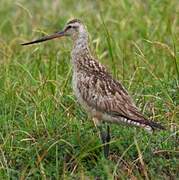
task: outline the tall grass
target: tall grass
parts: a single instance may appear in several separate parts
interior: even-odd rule
[[[137,0],[86,1],[56,0],[50,1],[0,0],[0,7],[0,105],[0,179],[92,179],[96,178],[105,179],[179,179],[179,138],[178,134],[179,120],[179,60],[178,56],[179,46],[179,14],[179,4],[177,0],[151,0],[147,1]],[[18,44],[41,36],[62,29],[66,21],[73,17],[81,19],[87,26],[90,33],[90,42],[92,51],[101,63],[105,64],[115,77],[123,83],[133,97],[137,105],[148,117],[163,124],[168,130],[150,135],[139,129],[121,126],[111,125],[112,139],[109,160],[103,159],[102,146],[98,137],[98,133],[82,108],[76,101],[71,88],[71,77],[72,71],[70,63],[70,52],[73,44],[70,39],[57,40],[33,46],[23,47]]]

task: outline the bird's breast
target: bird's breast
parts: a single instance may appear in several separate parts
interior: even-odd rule
[[[93,110],[92,108],[88,106],[87,102],[84,100],[82,92],[83,92],[83,84],[80,79],[79,77],[80,75],[81,74],[75,71],[73,73],[72,80],[72,84],[73,92],[77,99],[77,100],[86,111],[91,114],[91,113]],[[79,85],[80,84],[82,85]]]
[[[78,74],[75,70],[73,73],[72,82],[72,86],[74,94],[76,97],[79,103],[83,105],[84,103],[82,96],[82,94],[80,92],[78,84],[79,83],[78,80],[79,82]]]

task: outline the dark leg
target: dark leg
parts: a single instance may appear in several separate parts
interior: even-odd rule
[[[103,129],[101,125],[99,128],[100,132],[100,136],[103,144],[104,144],[103,149],[104,147],[104,154],[105,158],[108,158],[109,153],[109,149],[110,135],[110,129],[108,124],[107,127],[107,134]]]

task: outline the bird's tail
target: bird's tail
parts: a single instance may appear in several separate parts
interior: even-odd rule
[[[166,130],[166,128],[160,124],[150,120],[151,121],[147,120],[145,122],[144,120],[145,127],[144,125],[144,129],[151,133],[156,130]]]

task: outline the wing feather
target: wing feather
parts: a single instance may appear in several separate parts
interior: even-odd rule
[[[128,119],[137,120],[143,120],[145,119],[138,109],[134,104],[132,100],[125,89],[124,88],[120,83],[112,79],[112,77],[108,74],[107,76],[103,74],[104,75],[97,75],[94,73],[89,73],[89,72],[85,74],[84,72],[78,75],[79,82],[77,86],[78,86],[79,90],[81,90],[82,97],[84,100],[88,105],[89,106],[94,108],[101,112],[105,112],[111,115],[124,117]]]

